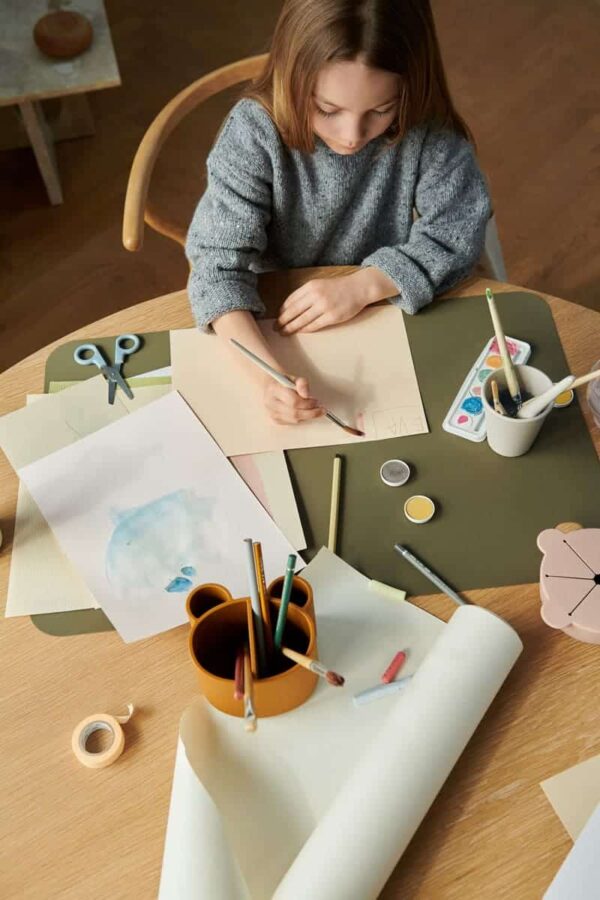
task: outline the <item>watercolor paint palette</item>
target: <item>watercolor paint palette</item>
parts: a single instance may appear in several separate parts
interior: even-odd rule
[[[445,431],[475,442],[480,442],[486,439],[486,430],[482,396],[483,383],[491,372],[502,367],[502,362],[497,341],[494,336],[486,345],[466,377],[443,422],[443,427]],[[525,364],[531,355],[531,346],[526,342],[513,338],[506,337],[507,347],[514,364]]]

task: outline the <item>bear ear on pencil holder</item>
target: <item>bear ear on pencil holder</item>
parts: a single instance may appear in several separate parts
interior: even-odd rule
[[[188,642],[189,652],[198,677],[201,692],[216,709],[240,718],[244,717],[244,702],[236,691],[235,676],[236,660],[242,647],[248,644],[252,673],[257,671],[257,655],[250,598],[246,597],[234,599],[228,589],[221,585],[208,584],[196,587],[187,597],[186,608],[191,627]],[[257,718],[277,715],[289,711],[305,702],[312,694],[318,681],[318,675],[292,662],[281,654],[274,654],[271,662],[273,674],[253,679],[253,704]],[[304,580],[294,576],[294,595],[288,607],[285,626],[285,643],[294,650],[312,658],[318,657],[312,588]],[[275,579],[268,588],[272,622],[277,620],[281,600],[276,596],[281,587],[277,584],[283,579]]]

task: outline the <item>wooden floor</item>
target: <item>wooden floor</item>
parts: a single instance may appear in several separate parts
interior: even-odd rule
[[[185,286],[187,266],[179,248],[149,232],[143,251],[132,255],[120,246],[120,220],[129,167],[139,141],[154,116],[177,91],[207,71],[239,58],[265,51],[280,7],[279,0],[214,4],[150,0],[106,0],[123,85],[90,96],[97,127],[95,136],[58,144],[57,152],[66,202],[60,207],[49,207],[30,149],[0,152],[0,370],[61,335],[122,307]],[[600,56],[600,6],[593,0],[486,0],[482,2],[433,0],[439,36],[455,101],[475,132],[482,165],[490,181],[510,280],[600,309],[600,191],[598,175]],[[202,162],[226,106],[214,104],[200,116],[194,116],[172,137],[157,173],[155,189],[186,222],[202,189]]]

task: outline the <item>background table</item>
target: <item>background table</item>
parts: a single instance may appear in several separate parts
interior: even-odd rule
[[[51,203],[55,205],[63,202],[62,191],[54,151],[54,139],[93,134],[93,123],[84,93],[120,85],[120,78],[107,19],[102,0],[78,0],[72,8],[89,18],[93,28],[92,46],[79,56],[69,60],[51,59],[40,52],[33,39],[33,26],[48,10],[47,0],[0,0],[0,106],[18,105],[25,130],[31,144]],[[73,97],[69,106],[66,100],[57,121],[56,133],[52,134],[41,104],[42,99]],[[10,146],[8,136],[10,123],[5,120],[1,131],[5,132],[0,145],[1,150]]]
[[[0,633],[2,669],[2,757],[0,775],[5,792],[0,818],[0,894],[7,897],[49,898],[155,897],[157,891],[180,714],[197,692],[195,676],[187,657],[186,626],[134,645],[125,645],[115,632],[56,639],[37,631],[28,619],[4,620]],[[540,618],[538,584],[469,592],[470,599],[499,613],[518,630],[526,650],[452,773],[382,894],[382,898],[453,900],[538,900],[572,845],[538,785],[541,780],[600,751],[597,704],[600,681],[600,648],[574,641],[544,626]],[[77,723],[92,712],[122,712],[129,701],[139,709],[127,729],[126,753],[112,768],[98,772],[79,767],[70,750],[70,734]],[[151,300],[101,320],[64,339],[186,327],[193,325],[184,291]],[[572,372],[585,372],[599,357],[600,315],[553,297],[548,298]],[[45,360],[57,341],[0,375],[0,414],[24,406],[26,393],[42,391]],[[2,456],[0,460],[0,519],[6,538],[0,561],[0,596],[5,597],[18,480]],[[454,610],[449,600],[439,596],[419,598],[419,605],[446,619]],[[474,280],[448,296],[481,295],[490,283],[497,291],[519,288]],[[299,285],[290,272],[289,292]],[[600,449],[600,434],[593,430],[596,448]]]

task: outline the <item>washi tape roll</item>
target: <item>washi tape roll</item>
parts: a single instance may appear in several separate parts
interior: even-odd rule
[[[129,721],[134,711],[134,706],[128,703],[128,714],[124,716],[113,716],[106,714],[95,714],[85,718],[75,728],[72,737],[72,750],[78,761],[86,767],[99,769],[109,766],[119,758],[124,748],[125,738],[123,730],[121,726]],[[91,735],[99,731],[109,731],[113,736],[113,740],[110,746],[105,750],[97,752],[89,752],[86,747],[88,741]]]

